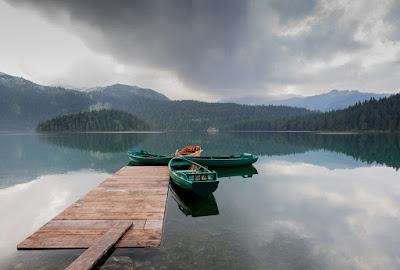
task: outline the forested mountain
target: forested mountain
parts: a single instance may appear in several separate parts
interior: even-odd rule
[[[14,77],[0,72],[0,130],[7,130],[34,129],[38,122],[60,115],[73,113],[88,109],[91,104],[90,100],[86,94],[78,91],[69,90],[59,87],[47,87],[38,85],[22,78]]]
[[[233,102],[241,104],[266,105],[280,105],[304,108],[306,108],[310,110],[321,111],[323,112],[332,110],[343,109],[356,104],[358,102],[362,102],[368,100],[372,98],[378,99],[390,96],[389,94],[362,93],[358,91],[352,90],[353,91],[345,90],[341,91],[337,90],[333,90],[328,93],[317,95],[305,97],[304,96],[288,98],[278,100],[274,100],[262,97],[250,96],[238,99],[226,99],[225,101]]]
[[[211,127],[222,128],[247,119],[277,119],[282,117],[311,113],[307,110],[282,106],[252,106],[227,103],[210,103],[195,101],[172,101],[163,95],[149,89],[144,89],[133,86],[115,85],[91,89],[85,92],[56,87],[48,87],[38,85],[26,80],[0,73],[0,130],[33,130],[38,123],[61,115],[82,112],[94,109],[116,109],[132,113],[147,122],[152,130],[179,130],[186,129],[203,130]]]
[[[137,101],[141,102],[143,100],[151,102],[152,101],[170,101],[166,96],[155,91],[151,89],[146,89],[140,88],[136,86],[132,86],[119,84],[115,84],[110,86],[104,87],[99,87],[93,88],[86,90],[88,95],[92,102],[91,109],[110,108],[123,108],[126,110],[129,105],[137,102]]]
[[[135,116],[129,113],[123,111],[103,109],[61,116],[39,123],[36,129],[39,132],[65,132],[88,131],[128,131],[132,130],[137,131],[149,130],[149,127],[147,123]]]
[[[103,87],[98,87],[92,88],[85,90],[88,92],[92,95],[99,94],[101,93],[103,96],[108,98],[113,97],[118,98],[122,95],[124,96],[128,96],[132,95],[144,97],[152,99],[159,100],[169,101],[170,99],[166,97],[166,96],[155,91],[151,89],[147,89],[141,88],[137,86],[133,86],[120,84],[114,84],[114,85]]]
[[[137,111],[136,114],[151,124],[155,130],[206,130],[209,128],[225,128],[234,123],[248,119],[277,119],[281,117],[285,117],[310,113],[308,110],[283,106],[254,106],[233,104],[211,103],[186,100],[184,101],[177,101],[160,103],[156,106],[145,106],[142,111]]]
[[[324,113],[313,113],[308,115],[285,118],[273,121],[267,120],[244,121],[231,126],[236,130],[263,130],[286,131],[290,130],[295,131],[400,131],[400,93],[389,97],[378,100],[372,99],[368,101],[360,102],[346,109],[333,111]]]

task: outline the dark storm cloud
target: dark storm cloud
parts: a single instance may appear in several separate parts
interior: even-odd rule
[[[72,25],[86,25],[102,37],[101,43],[98,39],[85,38],[85,32],[81,33],[86,43],[91,47],[104,52],[110,53],[121,62],[141,64],[174,72],[186,83],[208,89],[226,87],[252,80],[258,75],[252,72],[259,70],[265,72],[265,66],[262,62],[268,60],[268,49],[260,55],[249,50],[247,42],[251,34],[251,30],[247,24],[248,8],[246,1],[236,0],[215,1],[213,0],[197,1],[178,0],[168,1],[162,0],[138,1],[53,1],[39,0],[35,1],[12,1],[11,4],[24,4],[38,9],[55,21],[60,14],[69,17]]]
[[[197,1],[179,0],[108,1],[100,0],[73,1],[68,0],[8,0],[14,6],[23,6],[36,9],[52,21],[63,24],[71,31],[79,35],[86,45],[98,52],[111,55],[121,63],[139,65],[169,71],[177,75],[179,79],[192,88],[204,91],[225,93],[253,89],[262,89],[270,82],[288,83],[297,81],[295,59],[327,58],[339,51],[352,51],[364,46],[354,41],[353,36],[358,27],[357,21],[345,27],[337,26],[337,17],[342,15],[339,10],[327,15],[321,14],[322,4],[316,0],[303,0],[293,1],[285,0],[253,1],[233,0],[201,0]],[[285,27],[303,23],[306,18],[316,16],[310,30],[291,35],[280,35]]]

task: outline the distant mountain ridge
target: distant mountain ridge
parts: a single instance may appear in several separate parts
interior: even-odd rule
[[[220,102],[232,102],[240,104],[265,105],[280,105],[303,108],[316,111],[322,111],[322,112],[346,108],[355,104],[358,102],[362,102],[366,100],[370,100],[372,98],[379,99],[384,97],[388,97],[391,95],[389,94],[363,93],[356,90],[333,90],[327,93],[318,95],[303,97],[294,97],[285,99],[275,100],[262,97],[250,96],[242,98],[234,99],[225,99]]]
[[[12,76],[2,73],[0,76],[0,130],[34,129],[37,123],[39,122],[58,115],[78,112],[85,108],[89,108],[90,101],[86,94],[81,92],[58,87],[52,87],[42,86],[21,78]]]
[[[160,100],[169,101],[170,99],[164,95],[155,91],[151,89],[141,88],[137,86],[126,85],[120,84],[114,84],[114,85],[103,87],[97,87],[86,89],[85,92],[87,92],[91,94],[98,92],[106,93],[106,94],[110,95],[119,96],[122,94],[130,95],[131,94],[138,95],[143,97],[152,98],[158,100]]]
[[[38,123],[62,115],[78,113],[91,110],[110,109],[122,110],[131,113],[147,122],[152,130],[206,130],[210,128],[223,128],[238,121],[249,119],[274,119],[310,113],[309,110],[284,106],[253,106],[233,104],[210,103],[191,100],[172,101],[165,96],[153,90],[133,86],[118,84],[79,91],[60,87],[42,86],[21,78],[15,77],[5,74],[0,74],[0,130],[34,130]]]
[[[4,73],[0,73],[0,130],[17,130],[24,129],[33,130],[38,123],[57,116],[82,112],[92,109],[113,108],[117,108],[122,104],[135,100],[136,103],[142,103],[147,100],[154,101],[169,101],[168,97],[150,89],[146,89],[135,86],[126,86],[119,84],[82,91],[67,89],[62,87],[42,86],[20,77],[12,76]]]

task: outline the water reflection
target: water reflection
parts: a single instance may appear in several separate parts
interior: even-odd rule
[[[175,202],[173,192],[169,192],[162,245],[155,249],[119,249],[103,264],[102,269],[335,269],[400,269],[399,249],[400,243],[400,172],[391,168],[400,168],[399,134],[348,134],[344,135],[322,134],[226,133],[171,133],[149,134],[129,144],[129,139],[115,140],[104,148],[101,141],[92,140],[90,148],[82,146],[89,141],[83,137],[77,136],[77,148],[72,147],[73,142],[63,143],[62,136],[54,143],[35,134],[20,136],[1,136],[0,169],[0,214],[4,219],[0,224],[1,249],[0,264],[2,269],[63,269],[83,251],[72,250],[16,252],[15,247],[23,239],[106,177],[129,162],[124,150],[116,153],[110,148],[141,148],[156,153],[167,154],[184,145],[202,145],[205,154],[231,154],[237,152],[250,152],[261,156],[256,165],[241,171],[219,171],[220,177],[226,177],[206,203],[194,201],[181,196]],[[7,253],[9,260],[2,260]]]
[[[219,180],[221,178],[228,178],[236,176],[240,176],[243,178],[251,178],[254,174],[258,174],[258,172],[256,168],[252,165],[247,165],[249,166],[230,167],[224,168],[212,168],[217,172]]]
[[[54,174],[60,174],[87,169],[91,169],[112,174],[121,168],[128,160],[124,152],[97,152],[81,150],[80,148],[73,148],[58,146],[48,142],[44,137],[55,137],[60,136],[60,140],[66,134],[40,135],[32,133],[30,134],[18,134],[10,135],[4,134],[0,135],[0,173],[0,188],[5,188],[15,185],[29,182],[43,175]],[[79,142],[81,137],[77,134],[76,141]],[[70,134],[67,136],[72,136],[75,134]],[[101,144],[101,140],[97,142]]]
[[[215,134],[196,132],[169,132],[158,134],[132,134],[126,133],[120,134],[110,133],[52,134],[44,135],[32,133],[28,134],[0,134],[0,172],[0,189],[16,184],[28,182],[42,175],[49,174],[58,174],[90,168],[112,174],[123,166],[128,164],[129,160],[126,154],[127,149],[139,148],[160,154],[171,154],[178,148],[188,145],[201,145],[204,150],[203,155],[227,155],[240,152],[248,152],[262,156],[283,156],[287,159],[305,160],[309,163],[337,168],[341,167],[354,168],[376,164],[380,164],[392,167],[398,170],[400,166],[400,143],[399,134],[339,134],[291,133],[226,133],[220,132]],[[327,161],[324,151],[339,153],[334,157]]]
[[[400,230],[398,226],[400,219],[400,198],[398,190],[400,190],[399,173],[388,168],[375,166],[352,169],[336,169],[332,170],[325,167],[299,162],[288,162],[280,160],[268,160],[258,171],[271,182],[267,185],[258,184],[252,191],[253,196],[264,196],[268,198],[263,205],[269,213],[269,217],[258,218],[263,225],[257,227],[255,231],[273,232],[288,232],[312,244],[312,253],[322,261],[326,269],[398,269],[399,265],[397,252],[400,241]],[[258,213],[253,213],[250,219],[257,218]]]
[[[204,197],[198,196],[192,192],[184,190],[175,184],[170,180],[170,189],[171,195],[178,205],[179,210],[181,210],[186,216],[190,215],[193,217],[207,216],[214,215],[218,215],[219,213],[217,203],[213,194],[210,194]]]
[[[55,133],[42,135],[39,137],[40,141],[54,145],[58,147],[64,147],[83,150],[86,151],[104,153],[114,153],[125,152],[147,139],[150,133]]]
[[[219,215],[214,215],[207,218],[186,218],[176,206],[175,201],[169,199],[162,248],[152,253],[140,250],[133,252],[117,250],[109,260],[105,263],[104,267],[123,267],[128,262],[135,269],[157,268],[190,269],[373,269],[399,269],[400,265],[398,254],[400,239],[400,193],[399,172],[383,166],[362,167],[354,169],[330,169],[322,166],[301,162],[291,162],[272,157],[262,157],[257,164],[259,175],[254,175],[252,181],[244,181],[238,176],[229,181],[221,181],[221,185],[214,195],[218,201]]]
[[[220,213],[219,212],[216,200],[214,194],[210,194],[204,197],[199,196],[194,193],[187,190],[183,189],[177,185],[170,181],[170,191],[171,197],[175,200],[178,205],[178,207],[186,216],[190,215],[193,217],[217,215]],[[251,165],[245,166],[222,168],[212,168],[218,173],[218,179],[225,178],[229,178],[239,176],[243,178],[249,178],[258,173],[255,167]]]
[[[27,237],[46,223],[101,182],[107,178],[109,174],[85,170],[86,171],[72,172],[66,174],[50,175],[41,176],[27,183],[15,185],[11,187],[0,190],[0,216],[3,217],[0,223],[0,254],[0,266],[3,258],[8,255],[16,252],[16,246]]]
[[[387,165],[396,169],[400,168],[400,134],[328,134],[306,133],[247,133],[221,132],[214,134],[203,132],[168,132],[159,134],[92,134],[88,133],[80,134],[68,134],[41,136],[40,141],[58,146],[79,149],[85,151],[93,151],[103,153],[112,153],[125,152],[129,149],[136,148],[145,149],[149,152],[166,155],[173,153],[177,148],[181,148],[187,145],[201,145],[204,150],[203,155],[228,155],[239,152],[249,152],[253,154],[264,156],[278,156],[302,153],[309,151],[325,150],[342,153],[355,159],[370,164],[374,163]]]

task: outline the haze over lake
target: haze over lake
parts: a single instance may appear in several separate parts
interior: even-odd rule
[[[130,149],[145,149],[152,153],[169,154],[187,145],[201,145],[204,150],[203,155],[221,155],[239,152],[248,152],[261,156],[254,166],[231,171],[219,171],[221,183],[212,196],[200,201],[191,199],[175,189],[169,190],[162,245],[154,249],[117,249],[102,265],[103,269],[131,267],[135,269],[311,269],[399,269],[400,215],[400,172],[400,138],[398,134],[328,134],[306,133],[246,133],[169,132],[165,133],[74,133],[62,134],[0,133],[0,171],[0,213],[4,218],[0,225],[0,269],[57,269],[66,267],[81,254],[84,250],[54,250],[16,251],[16,245],[86,193],[129,162],[126,151]]]

